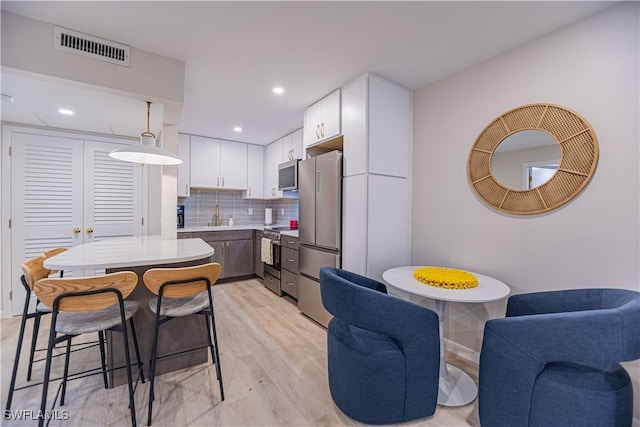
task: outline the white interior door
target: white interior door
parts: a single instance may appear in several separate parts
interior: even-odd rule
[[[134,163],[121,161],[108,156],[109,152],[119,145],[113,143],[94,141],[84,141],[84,200],[83,231],[84,243],[105,240],[110,238],[141,235],[143,227],[142,220],[142,166]],[[104,274],[104,268],[93,272],[84,271],[85,275]]]
[[[11,249],[12,313],[20,315],[24,299],[24,291],[19,279],[21,275],[21,263],[26,259],[35,257],[47,250],[58,247],[71,247],[82,242],[82,235],[77,231],[83,226],[83,211],[77,207],[82,205],[83,193],[83,179],[82,168],[83,144],[82,140],[23,133],[12,133],[11,178],[11,212],[12,226]]]

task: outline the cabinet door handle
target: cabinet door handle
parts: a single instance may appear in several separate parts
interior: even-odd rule
[[[86,230],[87,233],[90,234],[94,232],[94,229],[91,227],[87,227]]]
[[[81,232],[81,228],[77,227],[73,228],[73,233],[75,234],[79,234]]]
[[[189,186],[187,183],[185,186],[185,194],[188,194],[189,192]]]
[[[319,123],[316,127],[316,136],[318,140],[320,137],[320,125]]]
[[[251,195],[251,188],[249,187],[248,189],[247,196],[250,197]]]
[[[295,262],[295,260],[293,259],[287,259],[287,262]]]
[[[324,123],[325,122],[321,123],[321,137],[325,138],[324,137]]]
[[[220,177],[217,177],[217,185],[219,188],[220,184]]]
[[[224,175],[222,178],[222,186],[224,187],[225,186],[224,179]]]

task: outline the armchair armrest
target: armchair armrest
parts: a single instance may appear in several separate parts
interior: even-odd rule
[[[540,314],[557,313],[590,310],[600,308],[603,293],[604,289],[575,289],[569,290],[542,292],[513,295],[509,298],[507,305],[506,317]]]
[[[485,331],[490,330],[502,337],[506,341],[542,363],[557,361],[570,360],[592,366],[611,363],[612,360],[623,361],[628,353],[625,348],[624,332],[624,324],[621,318],[610,310],[592,310],[563,313],[553,313],[545,315],[520,316],[508,318],[489,320],[485,326]]]
[[[347,323],[363,329],[379,332],[391,336],[402,346],[407,346],[428,339],[437,346],[439,342],[438,321],[438,315],[431,310],[368,288],[359,289],[357,293],[354,289],[347,289],[339,295],[325,291],[324,287],[332,286],[333,284],[321,281],[321,292],[323,305],[335,316],[340,318]]]

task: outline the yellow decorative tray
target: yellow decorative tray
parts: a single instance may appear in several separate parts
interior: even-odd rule
[[[421,267],[414,270],[414,277],[420,282],[431,286],[449,289],[467,289],[477,287],[479,282],[475,276],[468,272],[456,269],[437,267]]]

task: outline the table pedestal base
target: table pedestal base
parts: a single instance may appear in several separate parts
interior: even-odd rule
[[[438,404],[448,406],[460,406],[465,405],[471,402],[476,398],[477,392],[477,388],[474,381],[464,372],[460,369],[450,364],[446,364],[446,373],[444,376],[441,368],[441,375],[439,381]]]

